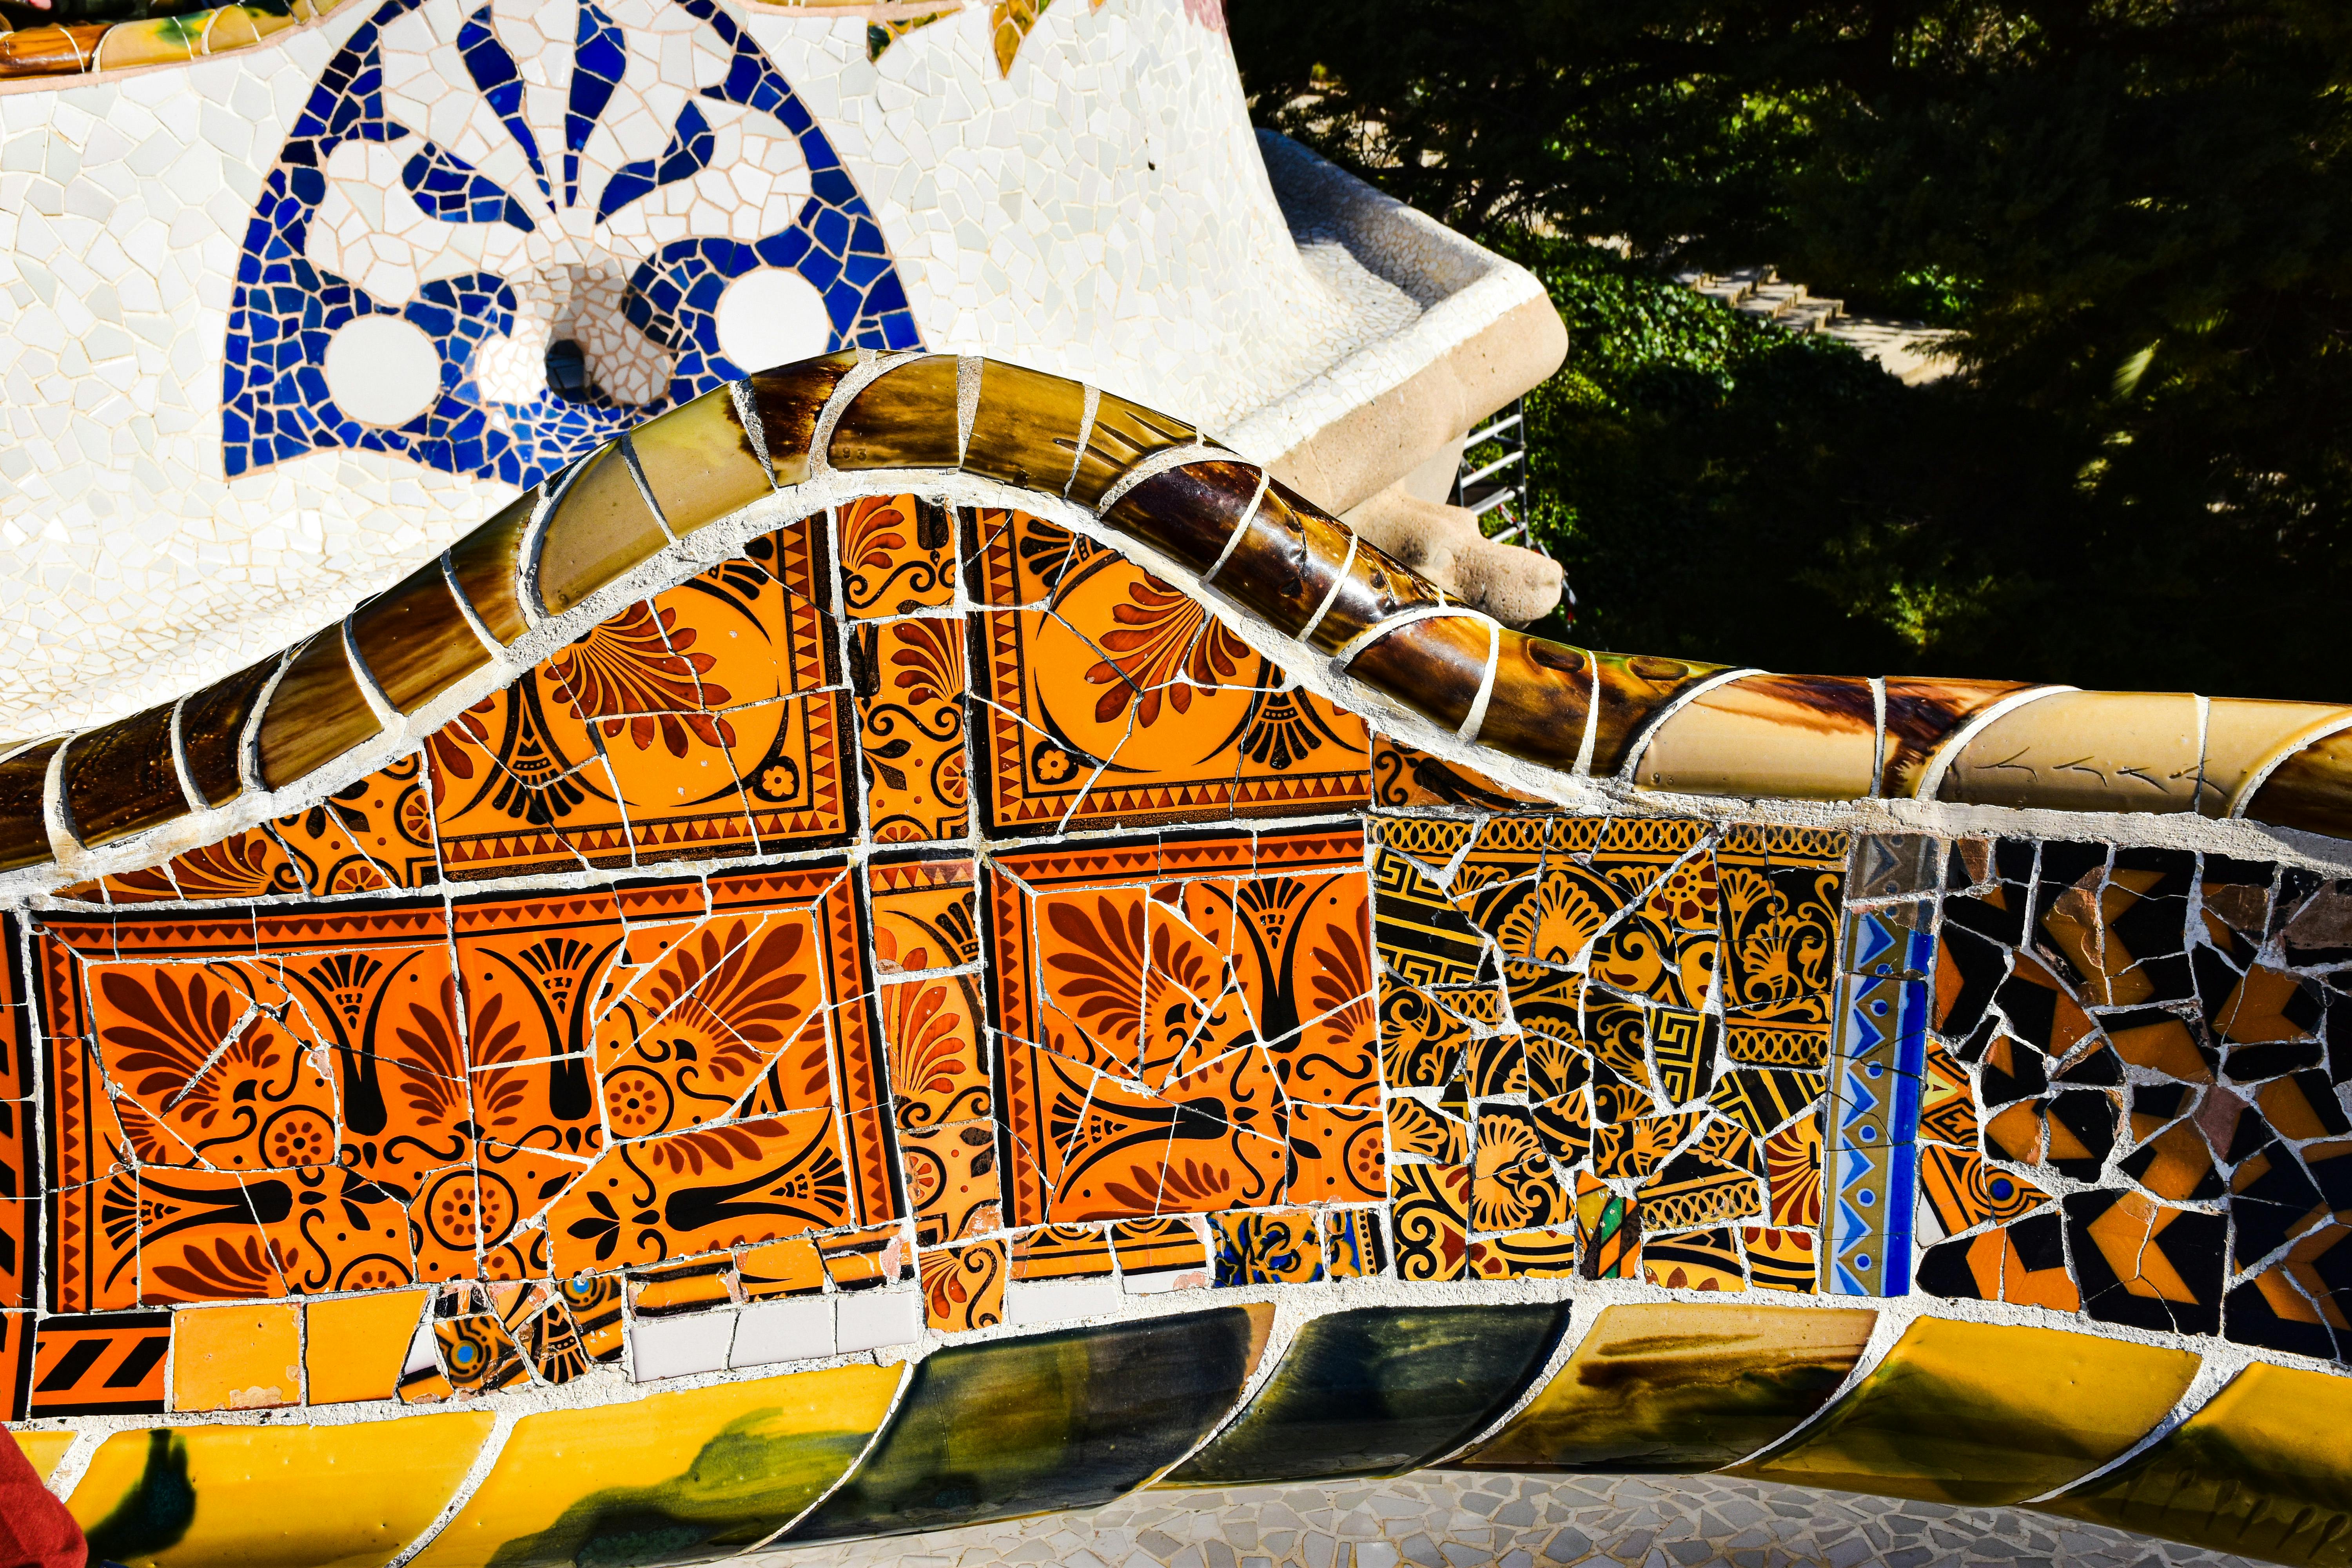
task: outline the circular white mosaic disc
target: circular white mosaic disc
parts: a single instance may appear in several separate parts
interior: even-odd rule
[[[432,405],[440,392],[441,360],[431,338],[422,328],[400,316],[374,314],[356,318],[335,331],[326,349],[323,368],[331,396],[344,414],[365,424],[394,427],[414,419]]]

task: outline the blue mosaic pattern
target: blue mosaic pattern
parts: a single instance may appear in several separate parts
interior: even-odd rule
[[[1831,1294],[1898,1296],[1909,1291],[1922,1078],[1925,1074],[1933,939],[1864,911],[1847,912],[1841,947],[1845,956],[1838,991],[1824,1172],[1830,1269],[1823,1287]]]
[[[787,226],[755,242],[690,236],[658,247],[632,275],[625,310],[633,326],[675,354],[666,395],[648,405],[567,401],[544,389],[530,403],[493,402],[473,379],[471,358],[487,338],[512,331],[518,300],[508,280],[488,271],[427,284],[405,305],[388,304],[305,258],[306,235],[327,193],[326,159],[352,139],[415,145],[402,179],[425,209],[447,222],[533,224],[526,207],[465,162],[389,117],[383,98],[382,29],[422,0],[390,0],[364,23],[324,70],[268,178],[249,226],[232,300],[223,380],[223,460],[230,478],[324,447],[394,452],[436,469],[531,484],[623,430],[758,367],[735,365],[719,349],[714,310],[728,283],[761,267],[794,269],[823,295],[833,329],[829,347],[919,348],[921,339],[877,223],[821,127],[758,45],[712,0],[671,0],[711,28],[733,55],[727,79],[700,95],[766,113],[798,139],[814,193]],[[579,153],[613,99],[625,58],[623,35],[592,2],[581,5],[562,162],[554,180],[522,114],[522,82],[515,58],[494,34],[487,4],[461,29],[458,49],[469,78],[527,156],[545,195],[573,206],[593,198],[599,216],[707,166],[716,138],[692,100],[677,114],[668,147],[618,171],[600,193],[581,189]],[[425,331],[441,353],[441,394],[428,410],[394,430],[363,425],[335,406],[323,374],[327,342],[339,327],[366,314],[398,314]]]

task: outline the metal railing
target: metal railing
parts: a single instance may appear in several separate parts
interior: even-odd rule
[[[1462,464],[1449,498],[1451,504],[1465,509],[1480,519],[1482,531],[1491,538],[1533,549],[1542,548],[1530,532],[1528,521],[1527,458],[1524,399],[1512,403],[1466,437]],[[1488,447],[1500,447],[1500,454],[1480,463],[1478,454]]]

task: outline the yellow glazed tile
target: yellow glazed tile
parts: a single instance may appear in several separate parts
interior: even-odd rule
[[[633,430],[630,437],[635,456],[672,532],[683,536],[772,493],[768,478],[736,413],[730,388],[720,387]]]
[[[415,1560],[415,1568],[551,1568],[600,1558],[622,1545],[610,1538],[659,1530],[675,1539],[674,1552],[753,1544],[800,1512],[846,1470],[887,1414],[902,1369],[855,1365],[663,1394],[620,1406],[536,1413],[520,1420],[489,1475],[459,1513]]]
[[[2196,809],[2200,757],[2198,702],[2192,694],[2072,691],[2040,698],[1999,716],[1975,735],[1954,760],[1938,794],[1943,800],[2010,806],[2102,811],[2179,812]]]
[[[565,490],[544,532],[536,566],[536,580],[542,605],[549,615],[560,614],[666,546],[668,539],[648,505],[615,441],[590,458],[577,479]]]
[[[1497,1435],[1460,1462],[1467,1468],[1511,1470],[1689,1473],[1733,1463],[1777,1440],[1828,1401],[1861,1356],[1878,1315],[1872,1310],[1676,1304],[1610,1306],[1544,1390]]]
[[[421,1317],[425,1291],[401,1290],[313,1302],[308,1306],[307,1363],[310,1404],[314,1405],[391,1398],[394,1394],[402,1365]]]
[[[34,1469],[46,1483],[75,1440],[75,1433],[60,1431],[13,1431],[10,1433]]]
[[[2060,1498],[2036,1506],[2040,1510],[2281,1563],[2342,1564],[2352,1558],[2352,1381],[2338,1375],[2257,1364],[2249,1366],[2179,1427],[2133,1460]]]
[[[2226,815],[2246,783],[2275,759],[2303,748],[2314,736],[2352,717],[2352,710],[2339,705],[2233,699],[2209,699],[2207,711],[2200,811],[2211,816]]]
[[[1868,682],[1823,677],[1767,675],[1744,678],[1704,692],[1662,722],[1645,748],[1633,777],[1645,788],[1691,793],[1760,794],[1796,798],[1847,799],[1869,795],[1877,752],[1875,710]]]
[[[1975,1506],[2011,1504],[2074,1480],[2143,1438],[2178,1402],[2199,1366],[2192,1352],[2040,1328],[1921,1319],[1915,1321],[1880,1363],[1822,1420],[1786,1447],[1733,1472],[1759,1479],[1856,1492]]]
[[[301,1404],[301,1340],[299,1306],[278,1302],[184,1310],[174,1312],[172,1348],[172,1405],[178,1411],[266,1408]]]
[[[428,1527],[452,1496],[490,1433],[494,1418],[488,1412],[466,1412],[344,1426],[225,1426],[120,1432],[105,1439],[68,1502],[97,1555],[131,1568],[381,1568]]]

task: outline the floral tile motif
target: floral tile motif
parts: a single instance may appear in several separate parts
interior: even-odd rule
[[[383,901],[226,917],[46,922],[39,934],[54,1109],[50,1182],[58,1249],[50,1289],[61,1308],[287,1295],[440,1279],[544,1278],[569,1246],[541,1219],[559,1194],[589,1178],[608,1123],[625,1138],[694,1118],[690,1094],[729,1077],[725,1115],[758,1118],[813,1106],[829,1158],[843,1161],[834,1118],[856,1152],[835,1174],[857,1184],[856,1201],[820,1205],[826,1226],[890,1205],[880,1078],[852,897],[837,865],[677,885],[691,898],[632,889],[629,910],[651,917],[687,908],[700,920],[626,922],[613,895],[571,892],[417,905]]]
[[[334,792],[307,811],[276,820],[271,829],[303,889],[314,897],[427,887],[441,879],[423,753],[418,752]]]
[[[839,1226],[854,1219],[849,1173],[832,1114],[818,1110],[618,1144],[557,1200],[548,1216],[551,1263],[559,1275],[682,1256]]]
[[[1003,856],[992,862],[988,902],[997,957],[991,1015],[1002,1045],[1010,1140],[1020,1155],[1008,1173],[1015,1225],[1278,1205],[1296,1166],[1292,1125],[1301,1105],[1370,1108],[1379,1092],[1360,840],[1341,833],[1220,837]],[[1329,1192],[1332,1136],[1353,1120],[1309,1111],[1308,1187]],[[1351,1175],[1344,1144],[1336,1152],[1346,1184],[1364,1181],[1369,1162],[1359,1155]]]
[[[1279,1209],[1210,1216],[1213,1283],[1219,1286],[1307,1283],[1325,1278],[1323,1251],[1314,1214],[1307,1209]]]
[[[961,617],[928,616],[858,626],[851,635],[851,671],[857,701],[867,821],[878,844],[961,838],[969,830],[970,780],[966,731],[964,628]]]
[[[977,731],[983,822],[992,833],[1031,834],[1079,826],[1139,826],[1339,812],[1370,799],[1369,740],[1363,722],[1299,688],[1195,601],[1113,553],[1039,519],[1018,513],[975,556],[975,597],[990,607],[972,618],[976,690],[984,703]]]
[[[928,1325],[938,1333],[959,1333],[994,1326],[1003,1321],[1003,1302],[1008,1269],[1006,1245],[1003,1240],[989,1240],[921,1252],[919,1272]]]
[[[898,1146],[909,1204],[913,1206],[919,1246],[939,1247],[998,1228],[1002,1222],[1001,1187],[997,1157],[998,1134],[994,1121],[980,1121],[900,1130]]]
[[[829,618],[817,607],[825,569],[820,531],[807,519],[753,542],[745,553],[609,617],[513,685],[469,709],[430,740],[431,808],[446,875],[455,879],[609,868],[817,847],[842,840],[855,809],[844,771],[848,705]]]
[[[908,616],[953,603],[957,583],[956,510],[938,501],[910,494],[864,497],[838,509],[835,522],[840,542],[845,614],[855,620]]]

